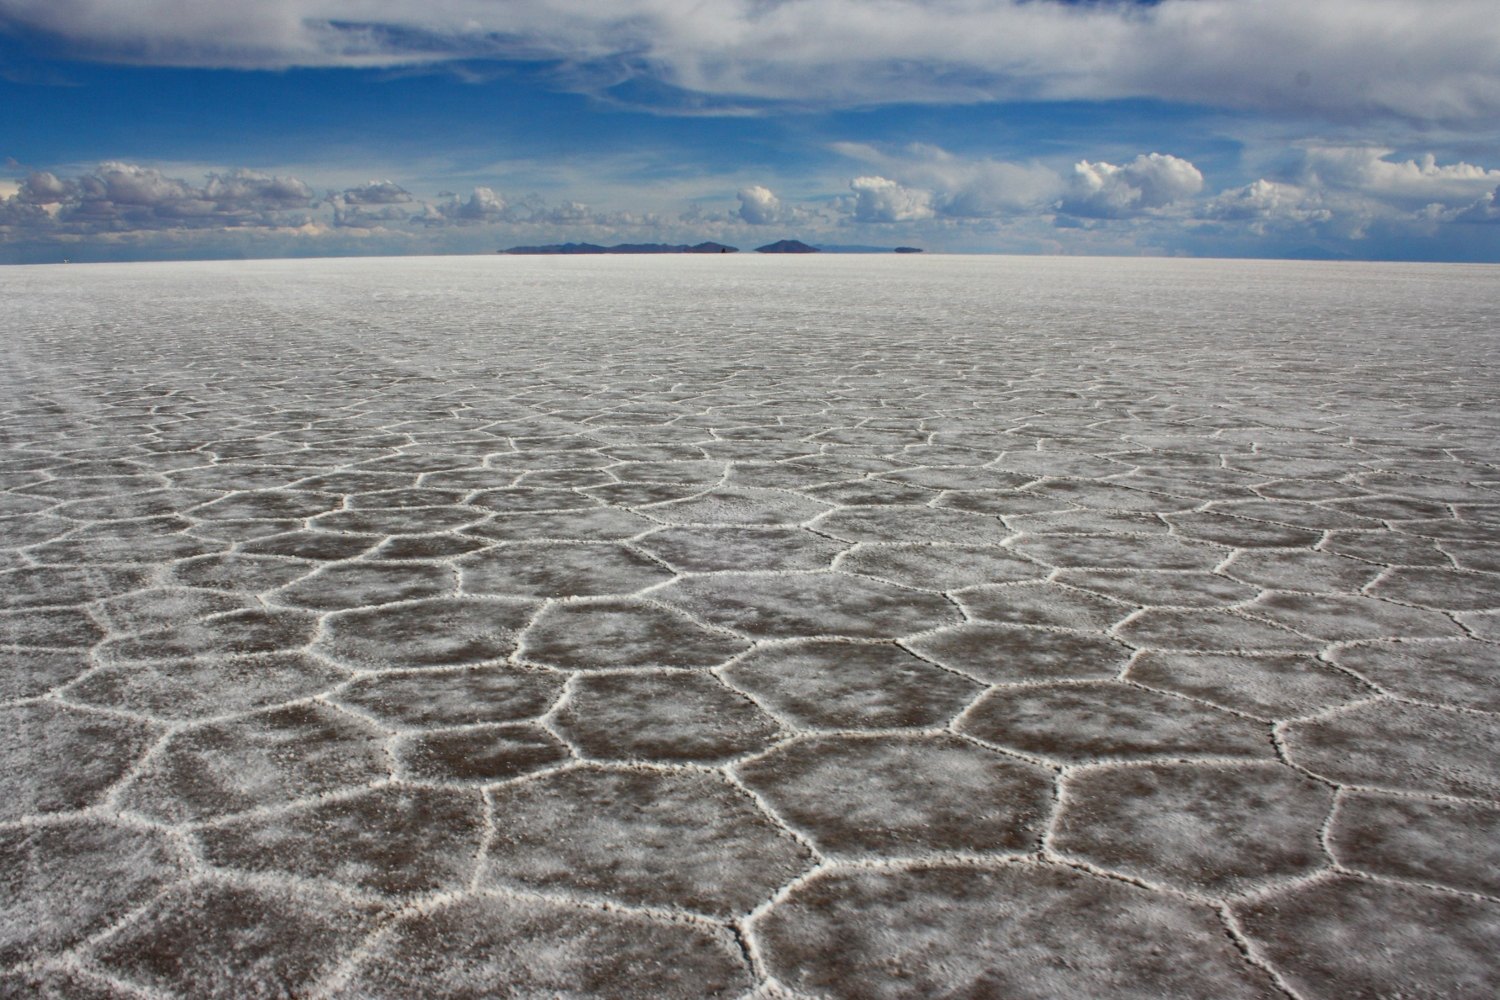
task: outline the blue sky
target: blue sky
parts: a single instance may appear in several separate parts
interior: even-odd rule
[[[1491,0],[1163,0],[1154,3],[999,0],[286,0],[234,4],[186,0],[0,0],[0,262],[345,254],[486,252],[516,243],[722,240],[745,248],[790,235],[823,244],[920,245],[934,250],[1500,261],[1500,25]]]

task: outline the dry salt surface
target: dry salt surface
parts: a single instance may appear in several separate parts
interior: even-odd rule
[[[1463,267],[987,258],[740,258],[474,258],[13,268],[0,275],[5,360],[0,408],[0,993],[7,997],[1005,998],[1478,998],[1500,994],[1500,270]]]

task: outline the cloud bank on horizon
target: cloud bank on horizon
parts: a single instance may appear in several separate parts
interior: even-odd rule
[[[186,0],[0,0],[0,84],[34,96],[50,77],[87,76],[80,93],[52,99],[73,118],[10,136],[13,183],[0,192],[0,260],[100,257],[485,250],[511,239],[759,239],[772,228],[827,242],[925,243],[940,249],[1500,259],[1500,23],[1489,0],[1097,0],[613,0],[281,0],[273,4],[199,4]],[[384,104],[406,108],[403,127],[460,128],[472,161],[459,166],[414,143],[369,166],[329,139],[326,121],[305,138],[335,152],[294,163],[244,140],[278,111],[246,111],[250,97],[180,111],[203,127],[138,149],[85,148],[91,115],[119,114],[98,88],[133,89],[146,116],[176,72],[210,84],[216,95],[300,80],[306,97],[377,131]],[[484,145],[485,119],[463,121],[430,97],[433,76],[533,118]],[[591,129],[599,138],[598,170],[587,169]],[[299,125],[290,114],[280,126],[295,141]]]

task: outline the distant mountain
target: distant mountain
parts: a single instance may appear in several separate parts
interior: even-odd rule
[[[589,243],[570,243],[512,247],[498,252],[513,255],[568,255],[635,254],[726,253],[739,252],[737,247],[709,241],[693,245],[650,243],[605,246]],[[894,248],[859,245],[831,245],[816,247],[794,239],[785,239],[757,248],[755,252],[771,254],[792,253],[923,253],[920,248],[903,246]]]
[[[861,245],[820,244],[817,248],[820,252],[844,254],[884,254],[892,252],[892,248],[888,247]]]
[[[851,245],[822,244],[816,248],[822,252],[844,254],[888,254],[893,252],[898,253],[919,253],[923,252],[920,248],[908,247],[900,247],[892,248],[887,246]]]
[[[814,253],[821,252],[818,248],[808,245],[800,241],[787,239],[756,248],[756,252],[761,253]]]
[[[686,253],[738,253],[738,248],[714,242],[704,242],[695,245],[643,244],[621,244],[607,247],[588,243],[568,243],[533,246],[517,246],[498,252],[513,255],[569,255],[592,254],[663,254]]]
[[[509,254],[550,254],[554,255],[567,254],[602,254],[608,252],[607,248],[599,245],[584,243],[566,243],[540,246],[519,246],[498,252]]]

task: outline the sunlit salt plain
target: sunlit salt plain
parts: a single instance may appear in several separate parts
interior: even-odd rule
[[[740,254],[736,257],[395,259],[15,268],[0,272],[4,355],[0,400],[0,995],[61,997],[1150,998],[1486,997],[1500,987],[1500,268],[1449,266]]]

